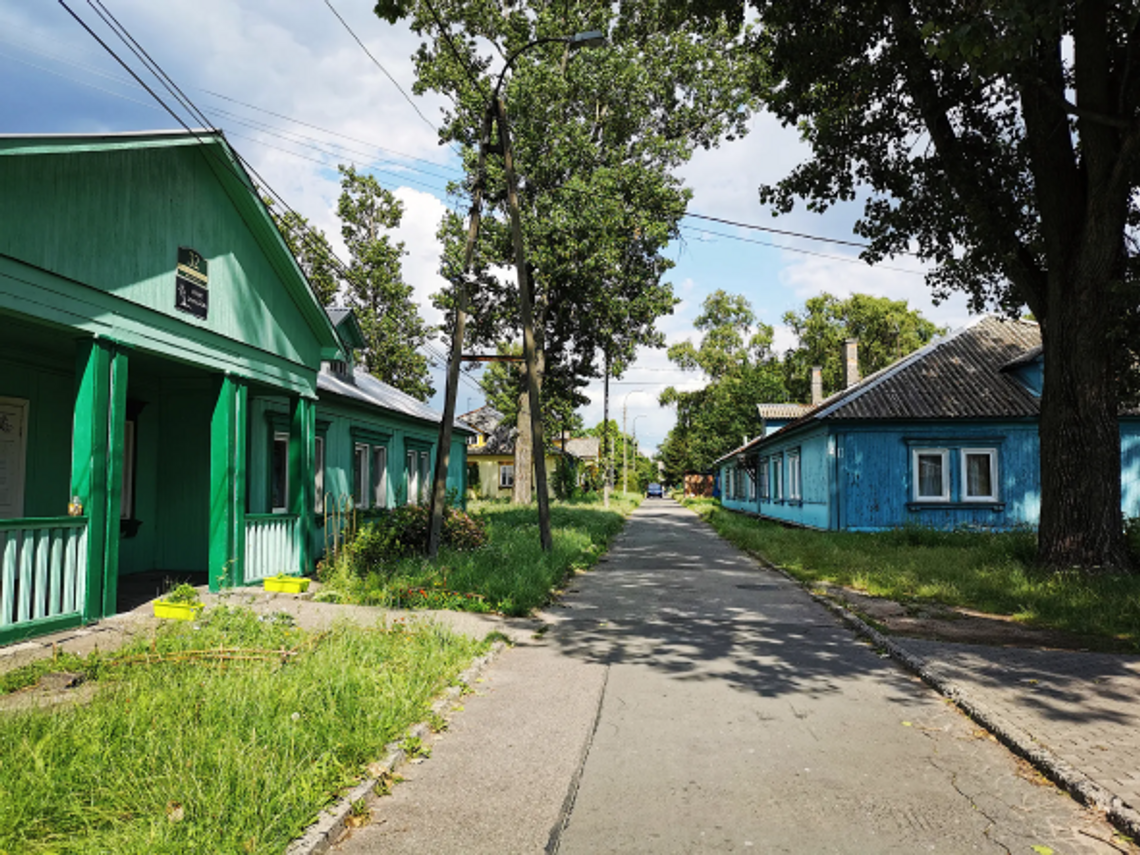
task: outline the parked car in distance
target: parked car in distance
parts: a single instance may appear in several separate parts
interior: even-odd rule
[[[661,484],[657,483],[650,483],[647,487],[647,498],[664,498],[664,490]]]

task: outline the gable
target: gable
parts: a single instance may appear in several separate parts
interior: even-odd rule
[[[218,135],[151,134],[102,137],[0,138],[0,193],[6,201],[0,216],[0,253],[178,321],[188,338],[209,332],[312,369],[340,352],[336,335],[242,169]],[[208,304],[205,320],[175,307],[175,277],[180,247],[194,250],[206,260]]]

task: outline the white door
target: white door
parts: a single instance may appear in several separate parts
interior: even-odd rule
[[[23,516],[28,401],[22,399],[0,398],[0,519],[19,518]]]

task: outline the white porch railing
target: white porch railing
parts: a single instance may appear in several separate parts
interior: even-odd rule
[[[0,630],[45,619],[81,613],[84,607],[87,570],[87,520],[83,518],[62,517],[58,518],[0,520]]]
[[[300,520],[297,515],[271,514],[247,514],[245,530],[244,582],[248,584],[279,574],[296,575],[299,571],[299,556],[297,550],[297,532]]]

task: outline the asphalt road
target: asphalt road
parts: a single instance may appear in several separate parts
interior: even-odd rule
[[[840,853],[940,852],[1086,853],[1133,852],[1105,823],[1047,783],[925,685],[858,640],[795,585],[736,551],[690,513],[669,500],[650,500],[641,507],[604,560],[545,618],[546,632],[515,632],[519,644],[495,662],[476,696],[467,698],[428,760],[405,770],[406,781],[376,805],[373,822],[339,847],[341,852],[488,853],[684,853],[697,852]]]

